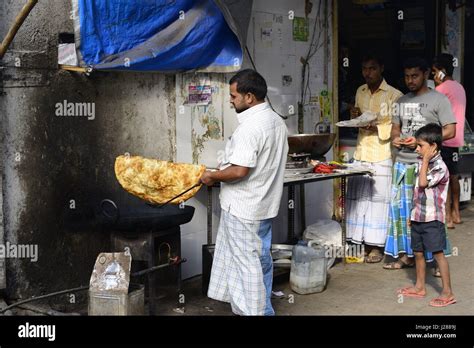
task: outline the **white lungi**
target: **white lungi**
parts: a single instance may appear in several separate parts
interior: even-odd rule
[[[355,165],[367,167],[376,173],[372,176],[362,176],[352,177],[348,179],[346,199],[346,226],[347,240],[357,244],[363,243],[369,245],[380,247],[384,247],[388,228],[392,171],[392,159],[376,163],[355,161]]]
[[[271,237],[271,220],[255,221],[241,219],[223,210],[218,231],[209,287],[208,296],[213,299],[230,303],[235,314],[242,315],[271,315],[275,314],[270,302],[273,263],[270,253]]]

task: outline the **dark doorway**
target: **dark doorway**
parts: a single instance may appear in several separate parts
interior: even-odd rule
[[[466,10],[465,33],[465,49],[463,83],[466,91],[467,99],[466,119],[471,127],[472,129],[474,126],[474,68],[471,62],[474,62],[474,1],[471,0],[466,2]]]
[[[340,55],[339,84],[339,92],[340,120],[349,119],[349,113],[346,106],[354,103],[356,90],[361,85],[365,83],[361,74],[361,59],[367,51],[375,52],[385,60],[385,71],[384,75],[387,82],[404,93],[408,92],[404,84],[402,64],[405,59],[412,56],[419,56],[431,61],[436,53],[438,13],[437,9],[438,1],[407,0],[385,1],[370,5],[359,5],[357,0],[340,0],[339,5],[339,49]],[[340,128],[340,138],[357,138],[357,129],[352,128]],[[343,64],[343,58],[347,58],[348,66]]]

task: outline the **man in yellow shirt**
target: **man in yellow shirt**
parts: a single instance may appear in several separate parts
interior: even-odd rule
[[[384,64],[380,57],[371,54],[364,57],[362,61],[362,74],[366,83],[357,89],[355,106],[351,110],[351,117],[357,117],[368,111],[378,114],[377,120],[367,127],[359,129],[357,147],[354,156],[354,162],[361,166],[367,167],[374,171],[374,175],[350,178],[348,182],[348,190],[346,198],[347,234],[347,239],[356,244],[365,244],[366,251],[370,251],[364,260],[369,263],[380,262],[383,258],[383,248],[385,243],[388,226],[392,166],[391,149],[392,105],[403,95],[400,91],[387,84],[383,76]]]

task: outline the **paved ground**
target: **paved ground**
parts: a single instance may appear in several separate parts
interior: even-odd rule
[[[432,276],[432,269],[429,265],[427,280],[427,297],[423,299],[403,298],[403,302],[397,295],[396,289],[414,283],[415,279],[415,269],[391,270],[383,270],[382,263],[372,264],[348,264],[336,263],[330,270],[326,289],[321,293],[306,295],[299,295],[292,292],[289,286],[289,272],[275,278],[274,291],[282,291],[286,297],[271,300],[277,315],[285,316],[294,315],[450,315],[474,315],[474,202],[462,210],[463,224],[449,231],[451,243],[457,255],[449,258],[453,288],[458,303],[442,308],[433,308],[427,304],[441,291],[441,280]],[[232,315],[230,305],[212,300],[203,295],[201,289],[201,276],[183,282],[186,304],[183,311],[177,308],[176,298],[172,297],[173,301],[162,299],[157,310],[159,315]],[[13,315],[39,315],[37,309],[16,308]],[[87,305],[78,313],[86,315]],[[41,313],[50,313],[45,309]],[[0,303],[0,308],[7,306]]]
[[[457,251],[457,255],[449,258],[453,288],[458,303],[442,308],[433,308],[428,305],[430,299],[438,295],[441,289],[441,279],[431,276],[431,268],[428,269],[427,284],[427,295],[426,299],[404,298],[402,302],[396,293],[396,289],[415,282],[415,269],[391,270],[384,270],[381,263],[375,264],[346,264],[338,263],[330,269],[328,282],[326,290],[322,293],[306,295],[299,295],[292,292],[289,287],[288,278],[274,284],[274,290],[282,290],[287,297],[283,299],[276,299],[272,301],[277,315],[470,315],[474,314],[474,204],[470,203],[462,212],[463,224],[450,231],[450,237],[453,248]],[[185,282],[184,287],[184,292],[186,299],[185,315],[232,315],[229,305],[211,300],[202,295],[200,276]],[[163,314],[184,315],[173,312],[171,304]]]

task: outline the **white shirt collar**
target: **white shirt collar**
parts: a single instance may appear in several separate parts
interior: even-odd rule
[[[266,102],[259,104],[252,107],[238,114],[237,115],[238,120],[240,124],[241,124],[253,114],[264,110],[269,107],[268,103]]]

